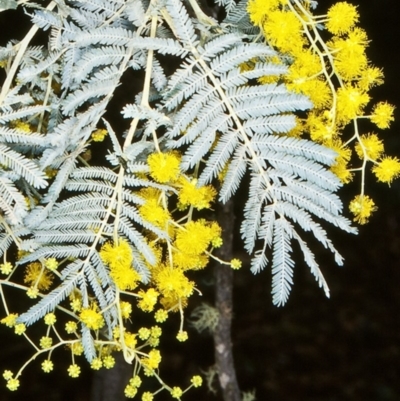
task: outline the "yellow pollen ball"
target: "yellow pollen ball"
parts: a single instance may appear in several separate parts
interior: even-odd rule
[[[326,23],[326,27],[328,31],[334,34],[342,34],[348,32],[354,25],[358,21],[359,15],[357,11],[356,7],[346,2],[339,2],[330,7],[327,16],[328,20]]]
[[[163,183],[174,181],[177,179],[180,172],[179,168],[181,160],[180,156],[177,153],[172,152],[168,153],[154,153],[149,156],[147,160],[149,166],[150,172],[151,177],[158,182]]]
[[[101,313],[97,312],[97,308],[94,304],[91,308],[83,308],[79,316],[80,320],[90,329],[97,330],[103,327],[105,323],[104,319]]]

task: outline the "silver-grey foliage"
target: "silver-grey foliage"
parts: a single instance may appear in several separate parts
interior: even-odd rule
[[[100,245],[114,233],[129,240],[135,256],[135,267],[145,282],[150,278],[146,263],[154,263],[155,257],[143,235],[144,229],[161,238],[167,238],[168,234],[144,220],[138,212],[142,200],[131,191],[148,186],[163,187],[159,184],[141,178],[141,173],[146,172],[145,156],[154,150],[150,137],[155,131],[164,149],[178,149],[183,153],[181,171],[199,170],[199,185],[209,184],[224,173],[218,200],[225,202],[234,196],[247,173],[249,185],[241,230],[245,249],[252,255],[251,270],[256,273],[265,268],[271,258],[273,303],[281,306],[286,302],[292,285],[293,270],[292,245],[297,242],[312,273],[328,295],[329,291],[306,239],[301,236],[301,230],[311,232],[320,243],[334,253],[337,262],[341,264],[341,258],[320,224],[324,220],[347,231],[355,231],[341,214],[342,204],[335,193],[341,184],[328,168],[336,157],[334,152],[312,142],[293,138],[286,135],[295,125],[295,112],[313,107],[306,97],[289,92],[281,83],[262,85],[256,80],[263,76],[285,74],[286,66],[272,63],[271,58],[280,56],[267,45],[257,42],[246,13],[246,2],[220,1],[227,11],[226,20],[214,26],[211,19],[190,17],[182,1],[98,0],[75,2],[61,0],[44,8],[30,9],[32,20],[38,27],[49,32],[49,46],[30,48],[19,58],[10,44],[0,50],[0,61],[19,64],[14,87],[7,81],[0,92],[0,208],[3,212],[0,252],[4,253],[13,241],[10,230],[16,235],[20,248],[31,251],[18,263],[22,264],[42,258],[73,258],[61,273],[62,283],[19,318],[21,322],[32,323],[63,301],[76,285],[82,293],[84,306],[88,305],[89,294],[94,295],[105,314],[109,327],[115,326],[115,307],[106,308],[114,302],[114,285],[98,253]],[[102,118],[124,74],[129,70],[145,70],[148,52],[154,52],[150,90],[143,102],[143,93],[132,97],[121,111],[126,120],[141,120],[141,125],[125,137],[114,132],[110,124]],[[107,157],[110,166],[83,166],[81,156],[87,147],[92,133],[104,123],[112,142]],[[38,132],[27,135],[9,123],[17,120],[28,121],[38,126]],[[84,336],[85,354],[90,359],[95,355],[89,331]],[[176,67],[169,76],[165,69],[165,54]],[[164,22],[155,32],[151,27],[153,15]],[[54,179],[46,178],[44,171],[56,171]],[[253,68],[243,68],[250,62]]]

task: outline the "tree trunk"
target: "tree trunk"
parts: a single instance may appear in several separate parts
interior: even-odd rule
[[[219,381],[222,391],[224,401],[241,401],[240,391],[237,380],[233,357],[231,335],[231,326],[233,307],[233,301],[232,297],[233,289],[233,271],[229,266],[223,265],[217,265],[215,268],[216,292],[215,305],[219,313],[219,317],[218,324],[214,333],[214,349],[216,365],[218,373]],[[223,246],[217,251],[217,256],[224,260],[228,261],[232,260],[233,250],[234,212],[232,199],[225,204],[217,206],[218,220],[223,230]]]
[[[92,388],[90,401],[125,401],[127,400],[124,394],[124,390],[132,374],[132,365],[128,364],[124,359],[122,353],[118,353],[113,355],[116,361],[115,366],[111,369],[107,369],[103,368],[94,372],[92,382]]]

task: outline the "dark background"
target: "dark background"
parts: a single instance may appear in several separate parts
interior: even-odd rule
[[[234,350],[240,387],[245,391],[254,390],[258,400],[295,401],[321,400],[326,401],[400,401],[400,296],[399,292],[400,276],[399,262],[400,252],[400,182],[395,182],[389,190],[387,185],[373,183],[372,179],[367,181],[367,191],[376,201],[379,208],[368,225],[360,227],[360,235],[354,236],[332,231],[337,248],[345,258],[345,265],[337,268],[331,256],[322,251],[317,255],[331,290],[331,298],[327,300],[306,267],[299,261],[295,273],[295,285],[288,303],[283,309],[271,305],[270,284],[270,272],[266,271],[255,278],[245,267],[235,275],[235,303],[233,327]],[[397,0],[360,0],[361,26],[366,29],[371,40],[368,54],[373,64],[384,68],[386,84],[371,91],[375,101],[386,100],[400,107],[399,53],[400,27],[398,16],[399,6]],[[0,381],[0,400],[7,400],[89,401],[92,373],[87,369],[79,379],[69,379],[64,371],[69,363],[68,352],[59,352],[55,355],[56,369],[51,375],[44,374],[36,361],[23,373],[21,389],[16,393],[10,393]],[[212,337],[189,330],[190,342],[178,345],[172,338],[163,340],[165,354],[161,370],[172,385],[184,385],[192,374],[207,370],[213,363]],[[2,326],[0,330],[1,347],[0,371],[14,366],[16,370],[31,352],[27,343],[18,339]],[[400,156],[400,113],[396,111],[397,120],[390,129],[379,133],[385,142],[387,154]],[[19,27],[21,21],[12,12],[0,13],[0,37],[23,37],[24,33]],[[205,295],[194,300],[194,304],[204,300],[212,303],[212,272],[204,272],[198,285]],[[183,400],[220,401],[220,395],[211,393],[204,388],[190,391]],[[322,14],[332,2],[320,0],[318,9]],[[346,203],[357,191],[343,190],[342,195]],[[168,323],[175,333],[178,320]],[[166,394],[158,396],[160,400],[171,398]]]

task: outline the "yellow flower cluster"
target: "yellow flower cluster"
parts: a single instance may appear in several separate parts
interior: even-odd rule
[[[13,265],[9,262],[5,262],[5,263],[0,264],[0,272],[3,274],[7,275],[11,273],[13,269]]]
[[[156,238],[152,248],[157,257],[157,261],[154,266],[148,266],[152,273],[151,288],[146,291],[140,290],[139,295],[138,307],[146,312],[151,312],[159,299],[163,309],[157,311],[155,316],[157,321],[165,321],[167,311],[181,309],[186,306],[188,297],[193,294],[195,284],[184,275],[187,270],[195,270],[203,268],[207,265],[210,257],[209,250],[221,245],[221,230],[217,223],[207,221],[203,219],[193,220],[193,210],[209,209],[217,193],[211,185],[203,186],[198,186],[196,177],[188,177],[180,172],[180,167],[181,158],[178,152],[159,153],[150,154],[147,160],[149,171],[149,176],[160,184],[166,184],[172,189],[164,191],[150,187],[142,189],[138,194],[145,202],[138,208],[141,216],[150,223],[166,231],[170,237],[165,243]],[[175,196],[179,212],[187,211],[186,215],[182,217],[176,222],[168,209],[171,196]]]
[[[119,289],[122,290],[131,290],[135,288],[140,280],[140,276],[133,266],[133,259],[132,250],[128,242],[124,239],[119,239],[119,242],[113,244],[109,242],[103,245],[99,253],[102,260],[110,269],[110,275]]]
[[[138,303],[138,307],[142,310],[146,312],[150,312],[153,311],[155,305],[156,305],[158,298],[159,294],[158,290],[157,292],[154,288],[150,288],[146,291],[140,290],[138,294],[141,298],[139,302]]]
[[[18,314],[14,313],[12,313],[2,319],[1,320],[0,322],[10,328],[15,326],[16,325],[16,321],[18,317]]]
[[[172,219],[171,215],[167,209],[163,207],[162,202],[162,192],[154,188],[144,188],[139,192],[139,196],[141,196],[145,201],[145,203],[139,207],[139,213],[145,220],[162,229],[166,229],[168,224]]]
[[[400,160],[396,157],[383,157],[372,169],[372,170],[376,177],[378,181],[390,184],[394,178],[397,178],[400,174]]]
[[[47,373],[51,372],[53,370],[54,366],[53,362],[50,360],[46,359],[46,360],[42,362],[41,367],[44,372]]]
[[[30,124],[21,120],[15,120],[10,122],[10,126],[21,132],[28,134],[32,133],[32,130]]]
[[[153,179],[160,183],[166,183],[175,181],[178,177],[180,173],[180,163],[181,159],[179,154],[176,152],[171,152],[167,153],[154,153],[149,156],[147,162],[148,162],[150,174]]]
[[[130,379],[128,384],[126,387],[124,392],[126,397],[129,398],[134,398],[137,393],[138,388],[140,387],[142,382],[141,378],[137,375],[136,375]]]
[[[45,269],[45,267],[39,262],[34,262],[29,264],[28,264],[25,271],[24,282],[29,285],[40,290],[48,290],[53,282],[54,277],[51,272]]]
[[[376,210],[376,206],[371,198],[365,195],[358,195],[351,201],[349,207],[351,211],[355,217],[355,221],[361,224],[365,224],[370,216],[372,212]]]
[[[82,308],[79,317],[83,324],[84,323],[89,329],[96,330],[97,330],[103,327],[105,323],[102,313],[98,311],[98,307],[97,304],[92,304],[92,306],[88,308]]]
[[[9,312],[9,307],[3,299],[5,315],[0,321],[18,335],[24,336],[33,347],[33,354],[16,375],[9,371],[4,373],[8,389],[17,390],[22,372],[33,360],[42,358],[39,362],[42,371],[48,373],[54,370],[52,355],[57,348],[65,349],[71,355],[66,374],[73,378],[79,377],[83,369],[78,362],[78,356],[85,354],[93,370],[110,369],[116,365],[115,353],[120,352],[128,363],[132,363],[134,375],[125,388],[125,396],[129,398],[138,397],[143,401],[150,401],[162,390],[166,390],[171,398],[179,399],[189,388],[201,386],[201,376],[194,376],[187,388],[169,386],[158,376],[162,357],[159,347],[162,330],[160,326],[134,327],[141,319],[137,314],[152,313],[157,324],[165,322],[171,312],[179,312],[180,324],[175,340],[183,342],[189,338],[184,326],[184,310],[196,288],[190,272],[204,268],[211,258],[218,260],[211,252],[222,244],[221,229],[217,223],[203,218],[211,208],[218,191],[211,185],[198,185],[199,164],[188,173],[181,172],[181,154],[176,151],[162,151],[158,139],[159,132],[155,130],[153,136],[155,152],[148,156],[145,167],[135,174],[130,163],[114,170],[117,180],[105,180],[115,191],[106,203],[101,203],[105,214],[96,212],[102,222],[89,227],[93,239],[84,252],[57,253],[50,247],[46,253],[55,257],[38,256],[33,262],[31,251],[20,252],[18,259],[29,255],[31,261],[26,265],[8,263],[5,256],[0,268],[3,282],[15,284],[15,288],[24,290],[30,298],[44,297],[54,287],[52,302],[39,310],[38,321],[45,333],[30,337],[24,318]],[[45,133],[47,129],[47,111],[31,119],[10,122],[10,127],[19,133]],[[94,129],[85,145],[89,145],[79,157],[79,162],[85,166],[91,166],[91,144],[104,141],[109,133],[115,145],[117,140],[112,130]],[[123,227],[127,219],[137,230],[141,224],[140,236],[144,239],[143,245],[153,252],[154,259],[135,247],[140,241],[130,241]],[[143,376],[152,376],[158,383],[160,388],[138,394]],[[133,145],[131,136],[137,128],[133,121],[122,146],[124,151]],[[39,193],[33,192],[26,200],[29,209],[39,202]],[[45,169],[47,177],[52,180],[57,176],[57,167]],[[136,190],[131,178],[134,173],[143,189]],[[240,268],[240,262],[234,260],[231,267]],[[287,28],[288,32],[296,21],[289,21]],[[132,193],[127,192],[126,186],[131,186]],[[63,284],[56,288],[57,280]],[[86,335],[90,336],[91,341],[87,341]]]
[[[95,142],[102,142],[105,138],[108,133],[106,129],[96,129],[91,135],[92,140]]]
[[[328,31],[336,35],[344,34],[350,31],[358,21],[359,17],[358,13],[355,7],[345,2],[340,2],[333,5],[329,10],[327,16],[326,29],[327,27]]]
[[[359,14],[356,6],[344,1],[333,4],[325,15],[316,15],[310,10],[309,1],[301,0],[249,0],[248,11],[252,22],[261,29],[266,41],[290,60],[288,73],[282,77],[276,77],[274,80],[283,79],[289,89],[308,96],[313,103],[313,109],[307,113],[305,118],[299,118],[297,126],[290,134],[297,136],[307,134],[311,140],[331,148],[337,152],[336,162],[331,168],[344,184],[352,180],[354,172],[361,172],[361,198],[364,194],[364,179],[368,161],[372,164],[372,171],[378,181],[390,184],[394,178],[399,176],[400,162],[395,158],[385,156],[383,143],[375,133],[359,133],[359,119],[367,119],[381,129],[387,129],[393,120],[394,107],[386,102],[378,102],[367,112],[371,99],[370,88],[383,83],[383,75],[380,69],[372,65],[366,53],[369,42],[366,32],[358,26]],[[351,166],[353,150],[361,160],[360,168]],[[354,205],[350,209],[356,221],[363,225],[367,218],[354,214]],[[348,131],[344,128],[351,123],[355,126],[353,132],[345,139]],[[329,37],[321,36],[320,24],[324,24]],[[370,214],[376,209],[368,208]]]
[[[217,193],[214,187],[210,185],[205,186],[197,187],[197,179],[189,180],[183,177],[179,182],[181,186],[178,197],[179,201],[179,208],[183,210],[190,206],[192,206],[198,210],[210,208],[211,204],[214,200]]]
[[[159,350],[153,349],[148,353],[147,357],[142,359],[142,362],[143,366],[147,367],[147,368],[152,370],[157,369],[161,361],[161,355]]]
[[[178,308],[180,304],[186,306],[186,301],[189,296],[192,295],[194,288],[194,282],[190,281],[185,275],[183,270],[178,268],[172,268],[168,265],[162,265],[154,270],[153,280],[157,288],[162,295],[161,302],[163,306],[166,310]]]
[[[13,378],[14,374],[9,370],[5,370],[3,374],[3,378],[7,381],[7,387],[10,391],[14,391],[18,389],[19,385],[20,384],[18,379],[14,377]]]

